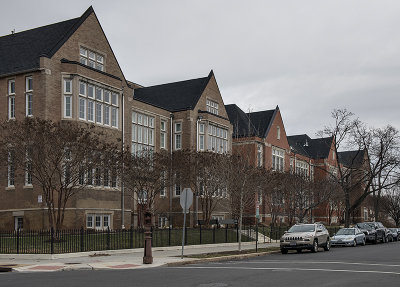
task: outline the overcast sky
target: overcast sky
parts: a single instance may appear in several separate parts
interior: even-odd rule
[[[311,137],[324,126],[331,122],[330,113],[335,108],[347,108],[370,126],[381,127],[391,124],[400,129],[399,108],[400,104],[400,1],[339,0],[329,1],[312,0],[277,1],[189,0],[173,1],[161,0],[103,1],[71,0],[67,1],[15,0],[2,3],[0,19],[0,35],[7,35],[13,28],[17,32],[81,16],[88,7],[92,5],[127,79],[146,86],[207,76],[213,68],[225,104],[235,103],[245,111],[255,111],[280,108],[288,135],[307,133]]]

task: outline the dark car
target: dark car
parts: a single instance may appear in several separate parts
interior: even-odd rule
[[[378,242],[378,235],[376,230],[375,227],[367,223],[357,223],[356,225],[365,235],[366,241],[375,244]]]
[[[384,243],[388,242],[388,240],[390,236],[388,233],[388,230],[383,225],[381,222],[364,222],[371,226],[375,228],[377,235],[377,239]]]
[[[400,229],[398,228],[389,228],[390,232],[391,231],[393,238],[394,241],[398,241],[399,239],[400,233]]]

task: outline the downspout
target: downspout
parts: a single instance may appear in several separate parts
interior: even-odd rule
[[[173,190],[172,177],[173,179],[172,172],[172,167],[173,141],[173,115],[174,114],[170,113],[170,187],[169,206],[169,224],[171,228],[172,226],[172,222],[171,218],[172,214],[172,202]]]
[[[124,197],[125,196],[124,191],[124,182],[123,178],[124,168],[124,162],[122,159],[122,165],[121,184],[121,229],[125,229],[125,224],[124,226],[125,218]],[[123,160],[124,154],[124,87],[122,87],[122,94],[121,92],[122,98],[122,117],[121,121],[122,131],[121,150],[122,158]]]

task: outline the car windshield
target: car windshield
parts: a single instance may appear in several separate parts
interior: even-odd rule
[[[362,229],[372,230],[373,228],[372,226],[366,223],[358,223],[357,226],[358,227]]]
[[[287,231],[291,233],[296,232],[314,232],[315,230],[315,225],[294,225]]]
[[[355,229],[341,229],[335,234],[338,235],[354,235],[355,233]]]
[[[392,232],[397,232],[397,229],[395,228],[390,228],[389,230]]]

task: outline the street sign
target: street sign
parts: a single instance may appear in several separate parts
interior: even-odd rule
[[[188,213],[191,206],[193,202],[193,193],[191,189],[192,188],[184,188],[183,191],[180,196],[180,204],[183,210],[183,213]]]

